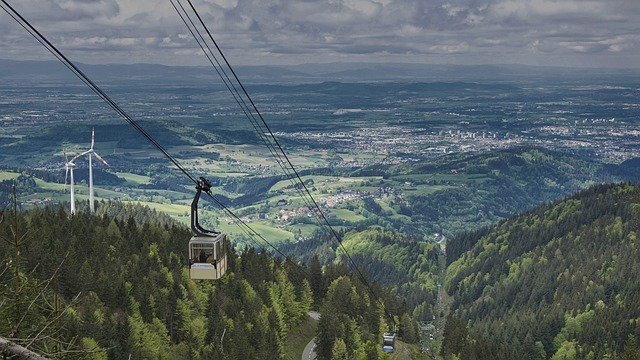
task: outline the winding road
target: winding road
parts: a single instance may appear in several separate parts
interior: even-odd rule
[[[314,360],[316,359],[315,348],[315,336],[307,345],[304,350],[302,356],[302,360]]]
[[[314,360],[316,359],[315,348],[315,336],[306,346],[303,352],[302,356],[302,360]],[[310,311],[309,314],[310,317],[316,320],[320,320],[320,313],[315,311]]]

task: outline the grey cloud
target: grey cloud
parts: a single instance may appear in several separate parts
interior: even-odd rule
[[[12,5],[17,10],[24,14],[30,21],[41,23],[50,23],[64,21],[76,21],[109,17],[113,17],[119,13],[119,6],[116,0],[65,0],[61,1],[51,0],[22,0]]]
[[[394,55],[429,56],[435,54],[465,54],[466,60],[481,53],[483,57],[496,58],[496,54],[512,54],[518,58],[522,52],[533,55],[554,54],[576,55],[614,52],[632,57],[640,52],[637,21],[640,17],[640,1],[636,0],[295,0],[202,0],[193,2],[223,48],[241,56],[256,61],[262,56],[291,54],[324,56],[365,54],[369,57]],[[35,19],[46,31],[80,54],[83,48],[96,55],[102,47],[125,59],[128,52],[153,54],[149,61],[179,53],[197,53],[196,45],[171,7],[163,1],[134,0],[21,0],[19,4],[27,18]],[[0,47],[14,46],[21,31],[9,27],[2,18],[0,22]],[[167,55],[167,49],[176,50]]]

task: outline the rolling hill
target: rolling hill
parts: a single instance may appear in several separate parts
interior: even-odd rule
[[[449,338],[443,346],[443,355],[455,354],[466,359],[478,358],[476,354],[486,354],[489,348],[496,355],[492,358],[567,359],[637,358],[636,340],[640,331],[638,320],[640,316],[640,283],[635,275],[639,273],[637,235],[640,229],[638,219],[640,212],[640,186],[627,184],[596,186],[563,200],[541,206],[505,221],[497,226],[461,236],[450,243],[467,250],[449,258],[445,287],[455,298],[447,328]]]

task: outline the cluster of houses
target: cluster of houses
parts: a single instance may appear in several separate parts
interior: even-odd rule
[[[334,195],[317,199],[317,202],[327,208],[332,208],[343,203],[368,197],[372,197],[379,200],[389,196],[399,196],[394,189],[390,187],[381,187],[372,192],[357,190],[347,190]],[[279,211],[278,220],[281,222],[288,222],[291,218],[299,216],[306,216],[311,217],[315,216],[314,212],[307,207],[301,207],[296,209],[292,209],[284,208]],[[276,204],[276,206],[286,206],[288,201],[281,199]]]
[[[314,216],[314,213],[307,207],[301,207],[297,209],[281,209],[279,212],[280,216],[279,214],[278,220],[282,222],[287,222],[290,218],[298,216],[306,216],[310,217]]]
[[[29,200],[30,201],[21,202],[21,205],[40,205],[49,203],[53,199],[46,197],[48,198],[42,198],[44,199],[37,198]]]

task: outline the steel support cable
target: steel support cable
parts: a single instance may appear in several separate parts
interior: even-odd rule
[[[322,219],[327,225],[339,246],[347,257],[349,261],[352,265],[369,291],[376,299],[380,303],[384,306],[380,299],[373,291],[367,279],[362,273],[353,259],[344,246],[337,233],[330,224],[301,178],[299,174],[286,154],[255,104],[251,98],[227,59],[215,40],[211,33],[192,3],[191,0],[187,0],[194,13],[197,17],[201,25],[205,30],[219,53],[252,106],[254,110],[268,131],[273,141],[279,149],[282,155],[297,178],[299,182],[315,206]],[[394,325],[396,321],[392,318]]]
[[[244,100],[240,93],[211,48],[202,34],[199,30],[180,0],[176,0],[182,11],[181,13],[174,4],[174,0],[170,0],[174,8],[181,18],[183,22],[187,27],[203,52],[227,88],[252,124],[258,135],[267,145],[269,149],[275,157],[275,147],[268,142],[268,138],[260,127],[259,123]],[[282,160],[276,159],[276,163]],[[195,35],[197,32],[198,36]]]
[[[173,0],[170,1],[172,5],[194,38],[216,72],[232,95],[234,99],[252,125],[278,165],[283,171],[291,183],[295,186],[292,176],[284,164],[284,162],[278,154],[274,146],[265,134],[265,130],[261,129],[259,122],[255,118],[249,107],[231,79],[205,39],[182,4],[181,0],[176,0],[182,12],[178,9]],[[301,195],[301,197],[308,207],[312,208],[311,204]]]
[[[181,0],[176,0],[181,10],[176,6],[174,0],[170,0],[171,4],[178,14],[183,22],[194,38],[194,39],[203,52],[214,69],[223,82],[228,91],[231,93],[234,99],[245,115],[250,121],[253,117],[249,108],[239,94],[233,83],[225,72],[216,56],[211,50],[209,46],[180,1]],[[255,119],[251,122],[261,138],[267,137],[262,133],[260,132],[256,122]]]
[[[245,114],[258,134],[265,144],[276,161],[300,196],[300,197],[309,209],[320,208],[316,205],[312,204],[308,196],[310,196],[309,191],[305,192],[297,185],[296,178],[300,179],[299,174],[294,174],[295,170],[288,159],[285,161],[275,148],[277,144],[286,159],[286,155],[282,150],[274,136],[245,89],[240,82],[214,40],[200,17],[198,16],[200,22],[208,33],[210,38],[229,67],[239,85],[243,89],[246,96],[258,115],[267,128],[263,130],[241,95],[219,61],[183,6],[180,0],[177,1],[197,33],[205,44],[208,51],[215,60],[220,70],[212,63],[212,65],[225,84],[229,83],[233,86],[233,90],[227,87],[237,101],[238,98],[243,102],[238,104],[241,108],[246,109]],[[329,232],[325,227],[323,220],[319,216],[315,210],[313,215],[318,218],[318,222],[321,228],[327,232]],[[274,145],[265,134],[269,132],[276,144]],[[209,55],[202,45],[198,44],[209,59]],[[286,165],[287,161],[291,166],[291,171]],[[193,11],[198,15],[192,4],[190,4]],[[188,23],[183,19],[186,26],[190,27]],[[193,36],[194,30],[189,29]],[[220,71],[225,75],[223,77]]]
[[[239,92],[213,52],[185,9],[180,0],[176,0],[182,10],[182,13],[175,4],[173,0],[170,0],[172,5],[194,38],[216,72],[232,95],[235,100],[251,123],[258,134],[263,141],[278,164],[283,170],[291,182],[300,194],[302,199],[311,210],[313,208],[307,199],[305,199],[301,191],[296,185],[291,174],[284,165],[284,161],[279,158],[274,145],[269,142],[267,137],[263,132],[253,114]],[[251,228],[249,228],[250,232],[258,236],[269,245],[278,253],[287,259],[288,257]],[[224,209],[240,224],[245,224],[228,209]],[[246,234],[248,230],[243,229]],[[214,65],[214,60],[218,66]]]
[[[50,52],[88,86],[90,87],[93,92],[101,98],[115,111],[132,126],[146,139],[150,142],[176,166],[180,170],[197,185],[197,180],[186,171],[183,166],[154,139],[105,93],[76,66],[37,30],[23,17],[4,0],[0,0],[7,8],[2,9],[6,12],[34,37]]]
[[[71,71],[75,75],[110,106],[114,110],[160,151],[164,155],[182,172],[197,185],[197,180],[165,149],[154,139],[105,93],[76,66],[39,32],[23,17],[4,0],[0,0],[5,5],[1,8],[25,29],[31,35]],[[288,257],[238,217],[220,201],[208,192],[207,195],[232,217],[237,220],[243,230],[253,239],[256,235],[277,252],[287,259]]]
[[[278,165],[287,173],[282,160],[279,158],[274,146],[270,142],[255,117],[230,78],[204,38],[182,4],[180,0],[176,0],[182,12],[178,8],[175,4],[174,0],[170,0],[172,5],[188,29],[214,69],[223,82],[228,91],[229,91],[238,105],[242,110],[244,114],[249,120],[261,139],[265,144]],[[311,208],[310,204],[307,205]]]
[[[291,169],[295,174],[298,179],[300,178],[292,164],[285,153],[266,122],[244,86],[226,58],[226,57],[217,43],[206,25],[190,0],[187,1],[198,20],[217,50],[221,57],[232,74],[236,82],[241,89],[257,115],[260,119],[266,130],[270,135],[270,137],[275,145],[280,149],[281,155],[278,155],[278,161],[281,161],[283,164],[288,163]],[[235,87],[234,87],[235,92],[239,92]],[[229,78],[227,74],[223,71],[228,78]],[[280,159],[285,159],[286,161],[282,160]]]
[[[355,263],[342,244],[337,234],[330,224],[301,178],[299,174],[288,157],[277,139],[273,133],[242,83],[214,38],[198,12],[190,0],[187,0],[192,10],[197,17],[201,25],[204,29],[223,60],[242,90],[244,94],[250,103],[266,129],[274,143],[280,151],[282,158],[286,160],[282,162],[288,165],[289,170],[285,170],[286,173],[290,172],[293,173],[292,177],[296,178],[303,189],[299,189],[294,185],[304,199],[309,198],[310,200],[309,207],[317,209],[314,212],[318,218],[320,223],[329,227],[330,231],[337,241],[341,248],[362,278],[364,277],[357,267]]]
[[[309,209],[315,209],[303,190],[298,186],[295,180],[297,174],[293,174],[286,165],[286,163],[276,149],[276,147],[269,139],[265,133],[270,131],[270,129],[263,130],[249,107],[231,79],[205,39],[191,18],[180,0],[176,0],[182,10],[182,14],[178,9],[172,0],[170,0],[174,8],[185,24],[219,76],[256,131],[269,150],[277,163]],[[318,217],[319,222],[322,229],[328,232],[322,220],[314,210],[314,216]],[[251,100],[245,89],[245,93],[251,102]],[[211,59],[212,57],[215,61],[215,65]],[[229,67],[232,72],[234,70]],[[195,33],[199,34],[196,37]],[[243,84],[239,83],[240,87]],[[254,104],[254,109],[257,109]],[[220,55],[224,56],[221,52]]]

